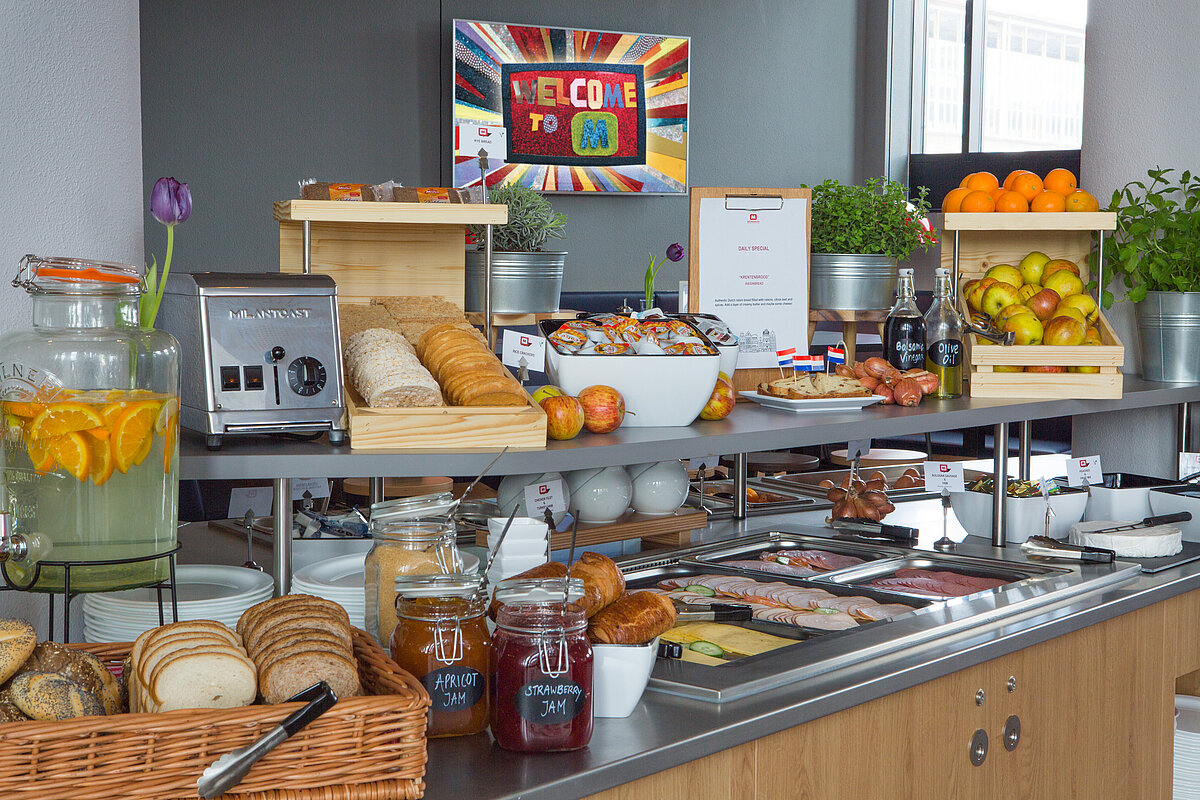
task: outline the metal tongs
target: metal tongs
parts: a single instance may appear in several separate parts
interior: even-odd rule
[[[725,603],[701,604],[676,603],[676,618],[678,622],[738,622],[747,621],[752,618],[752,610],[749,605]]]
[[[904,543],[915,541],[918,537],[919,531],[915,528],[883,523],[875,520],[855,518],[835,518],[830,521],[830,525],[835,529],[846,533],[858,538],[893,541]]]
[[[1112,563],[1115,559],[1115,551],[1106,549],[1081,545],[1075,545],[1052,538],[1048,536],[1038,535],[1031,537],[1021,544],[1021,551],[1033,559],[1049,559],[1072,560],[1084,562],[1105,563]]]
[[[970,320],[964,322],[964,330],[999,345],[1010,346],[1015,343],[1015,333],[1000,331],[995,328],[987,317],[977,314],[972,316]]]

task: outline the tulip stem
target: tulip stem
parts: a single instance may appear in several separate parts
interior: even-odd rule
[[[158,276],[157,287],[149,321],[143,320],[143,324],[153,328],[165,289],[166,280],[169,273],[173,252],[174,224],[167,224],[167,248],[161,272]]]

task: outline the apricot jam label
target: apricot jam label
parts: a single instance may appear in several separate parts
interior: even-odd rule
[[[482,698],[485,688],[484,676],[477,670],[462,666],[448,666],[428,673],[422,677],[421,682],[429,693],[432,701],[432,711],[449,711],[466,709],[472,707]]]

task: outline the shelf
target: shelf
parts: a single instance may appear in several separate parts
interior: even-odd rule
[[[387,223],[440,225],[503,224],[507,222],[507,206],[500,204],[403,203],[385,202],[363,202],[303,200],[274,201],[272,214],[277,221],[284,222]]]
[[[866,438],[874,439],[1056,417],[1136,409],[1200,401],[1200,385],[1151,383],[1125,375],[1122,398],[1094,400],[960,398],[952,401],[925,401],[919,407],[879,406],[856,412],[793,414],[740,404],[728,419],[668,428],[624,428],[604,436],[584,433],[572,441],[551,441],[544,450],[507,453],[492,470],[498,475],[575,469],[808,446]],[[263,436],[227,437],[222,451],[207,452],[201,434],[184,430],[181,440],[179,475],[181,479],[263,479],[319,476],[334,477],[474,475],[490,461],[496,449],[415,453],[411,451],[356,451],[349,447],[333,448],[323,439],[310,442],[286,441]]]
[[[1116,227],[1116,212],[1108,212],[1000,213],[987,213],[945,213],[942,225],[943,231],[1060,231],[1079,230],[1083,231],[1112,230]]]

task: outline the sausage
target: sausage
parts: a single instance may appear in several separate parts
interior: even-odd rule
[[[578,561],[570,567],[570,577],[583,579],[584,585],[584,598],[579,602],[589,619],[622,595],[625,587],[624,576],[613,560],[601,554],[589,551],[582,554]]]
[[[599,612],[590,620],[588,634],[592,642],[606,644],[646,644],[672,627],[676,619],[676,612],[673,601],[663,594],[641,591],[626,594]]]
[[[563,563],[551,561],[537,566],[511,577],[505,580],[563,578],[567,577],[567,568]],[[503,605],[499,601],[493,600],[488,609],[488,617],[494,621],[498,610]]]

